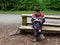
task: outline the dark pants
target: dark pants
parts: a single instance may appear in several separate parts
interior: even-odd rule
[[[41,23],[35,24],[37,23],[32,22],[36,19],[32,18],[31,20],[34,30],[34,35],[38,35],[39,28],[40,30],[42,27],[43,22],[44,23],[45,22],[45,18],[40,19],[42,20],[42,24]]]
[[[34,31],[34,35],[38,35],[39,29],[40,29],[42,28],[42,24],[38,23],[34,23],[33,25]]]

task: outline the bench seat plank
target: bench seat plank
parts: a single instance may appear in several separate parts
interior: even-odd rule
[[[60,27],[55,27],[47,26],[43,26],[42,29],[44,31],[60,31]],[[32,26],[20,26],[19,29],[24,30],[22,29],[29,30],[33,30]]]

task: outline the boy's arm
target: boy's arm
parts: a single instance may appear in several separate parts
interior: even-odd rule
[[[45,17],[43,13],[41,13],[41,17],[40,18],[42,21],[43,24],[45,21]]]
[[[46,22],[45,21],[45,17],[43,13],[41,13],[42,17],[42,23]]]
[[[32,24],[33,22],[36,18],[33,13],[31,20]]]
[[[44,24],[45,20],[45,17],[42,17],[42,21]]]
[[[33,21],[36,19],[32,18],[31,19],[32,24],[33,22]]]

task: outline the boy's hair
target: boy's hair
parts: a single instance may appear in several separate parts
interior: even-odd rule
[[[38,7],[34,7],[34,11],[39,12],[40,10]]]

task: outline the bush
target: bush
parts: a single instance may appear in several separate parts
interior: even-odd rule
[[[47,9],[58,10],[60,10],[60,0],[45,0],[44,2]]]
[[[0,10],[19,10],[17,11],[22,10],[33,10],[34,7],[37,6],[42,10],[48,9],[59,10],[60,10],[60,0],[0,0]]]
[[[37,3],[38,5],[37,0],[0,0],[0,10],[32,10],[35,5],[36,7]]]

